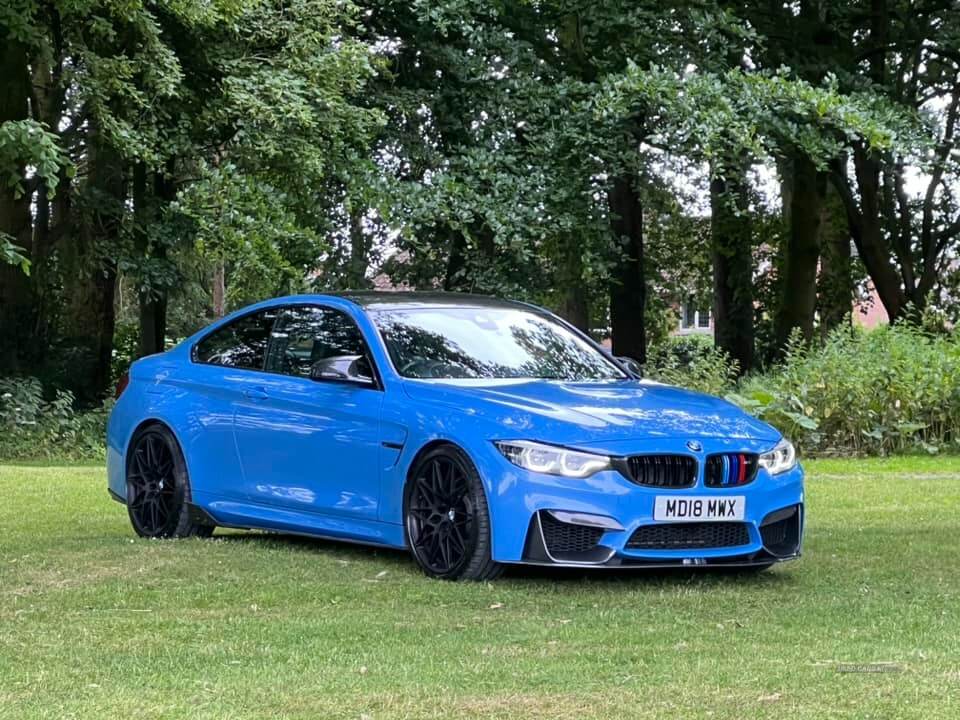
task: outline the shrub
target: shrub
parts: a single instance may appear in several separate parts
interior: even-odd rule
[[[796,336],[791,340],[783,363],[767,371],[736,381],[736,364],[714,346],[709,337],[692,336],[669,339],[651,351],[644,371],[653,379],[723,396],[783,431],[806,454],[886,454],[960,449],[960,334],[930,333],[918,327],[895,326],[870,330],[842,328],[832,333],[822,345],[806,348]],[[76,412],[72,395],[64,390],[46,396],[40,382],[32,378],[0,378],[0,459],[46,458],[103,459],[105,423],[110,403],[92,412]]]
[[[41,383],[36,378],[0,378],[0,459],[62,458],[67,459],[101,459],[105,457],[105,426],[109,403],[97,410],[80,413],[75,410],[73,394],[59,389],[50,399],[46,399]]]
[[[730,398],[784,430],[806,450],[829,453],[844,451],[874,454],[886,454],[921,450],[931,452],[955,446],[960,428],[960,343],[955,336],[933,335],[914,327],[894,326],[867,331],[843,328],[832,333],[821,348],[807,349],[795,338],[791,343],[784,363],[765,375],[747,378]]]
[[[688,388],[715,395],[724,395],[733,389],[739,366],[721,350],[715,347],[710,336],[692,335],[668,338],[666,342],[650,350],[645,368],[645,374],[652,379],[669,384]]]
[[[797,336],[791,340],[783,363],[764,372],[735,381],[735,366],[706,339],[674,338],[651,353],[646,372],[654,379],[720,395],[780,429],[807,454],[936,452],[960,446],[960,337],[956,334],[932,333],[920,328],[900,325],[869,330],[844,328],[834,331],[823,344],[807,348]]]

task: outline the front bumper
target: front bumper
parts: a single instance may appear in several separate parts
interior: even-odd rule
[[[636,552],[627,545],[618,554],[612,533],[593,528],[593,536],[586,536],[583,527],[571,522],[559,522],[553,511],[539,510],[532,519],[522,559],[524,564],[578,567],[588,566],[622,568],[723,567],[764,567],[800,557],[803,528],[803,504],[798,504],[770,513],[756,529],[760,536],[760,549],[743,552],[744,548],[753,545],[752,531],[747,523],[727,523],[724,535],[731,535],[735,525],[740,525],[747,542],[728,546],[722,549],[743,554],[714,554],[722,548],[712,547],[701,538],[696,539],[702,546],[669,551],[677,556],[657,556],[649,549]],[[698,533],[698,523],[687,523],[695,538]],[[662,522],[638,526],[641,531],[653,526],[662,527]],[[571,536],[579,542],[579,547],[568,541]]]
[[[701,469],[695,486],[683,489],[661,489],[637,485],[616,471],[606,471],[582,480],[531,473],[509,463],[498,453],[481,461],[481,476],[497,479],[487,488],[493,534],[493,558],[499,562],[587,567],[635,567],[762,566],[797,558],[801,555],[804,524],[803,471],[799,464],[790,471],[772,477],[762,468],[752,483],[734,488],[710,488],[703,486],[703,459],[710,453],[724,451],[761,452],[769,450],[770,442],[721,440],[708,443],[697,456]],[[714,528],[680,528],[672,534],[652,517],[656,496],[670,494],[715,499],[736,495],[745,496],[745,515],[740,528],[729,522]],[[636,448],[634,443],[624,454],[651,452],[691,454],[682,441],[658,441],[655,448]],[[654,534],[663,532],[670,536],[663,544],[637,542],[637,537],[648,536],[655,525]],[[556,530],[558,518],[580,527]],[[598,520],[593,527],[581,524],[592,516]],[[713,535],[723,539],[712,544]]]

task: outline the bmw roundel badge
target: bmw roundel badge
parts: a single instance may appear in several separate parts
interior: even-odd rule
[[[702,446],[700,442],[694,440],[690,440],[686,442],[687,448],[693,452],[699,452],[702,450]]]

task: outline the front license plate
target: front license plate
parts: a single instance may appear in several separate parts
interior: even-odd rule
[[[687,522],[702,521],[742,521],[745,516],[745,496],[718,497],[686,496],[657,496],[655,501],[654,514],[654,520],[659,521]]]

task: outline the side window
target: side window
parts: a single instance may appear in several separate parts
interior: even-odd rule
[[[360,359],[364,376],[372,378],[373,374],[361,334],[353,320],[341,311],[315,306],[305,306],[286,309],[273,333],[273,342],[267,364],[269,371],[307,378],[311,377],[311,371],[316,365],[337,360]]]
[[[202,363],[249,369],[263,370],[270,336],[278,311],[272,308],[244,316],[209,335],[197,344],[194,351],[195,360]]]

